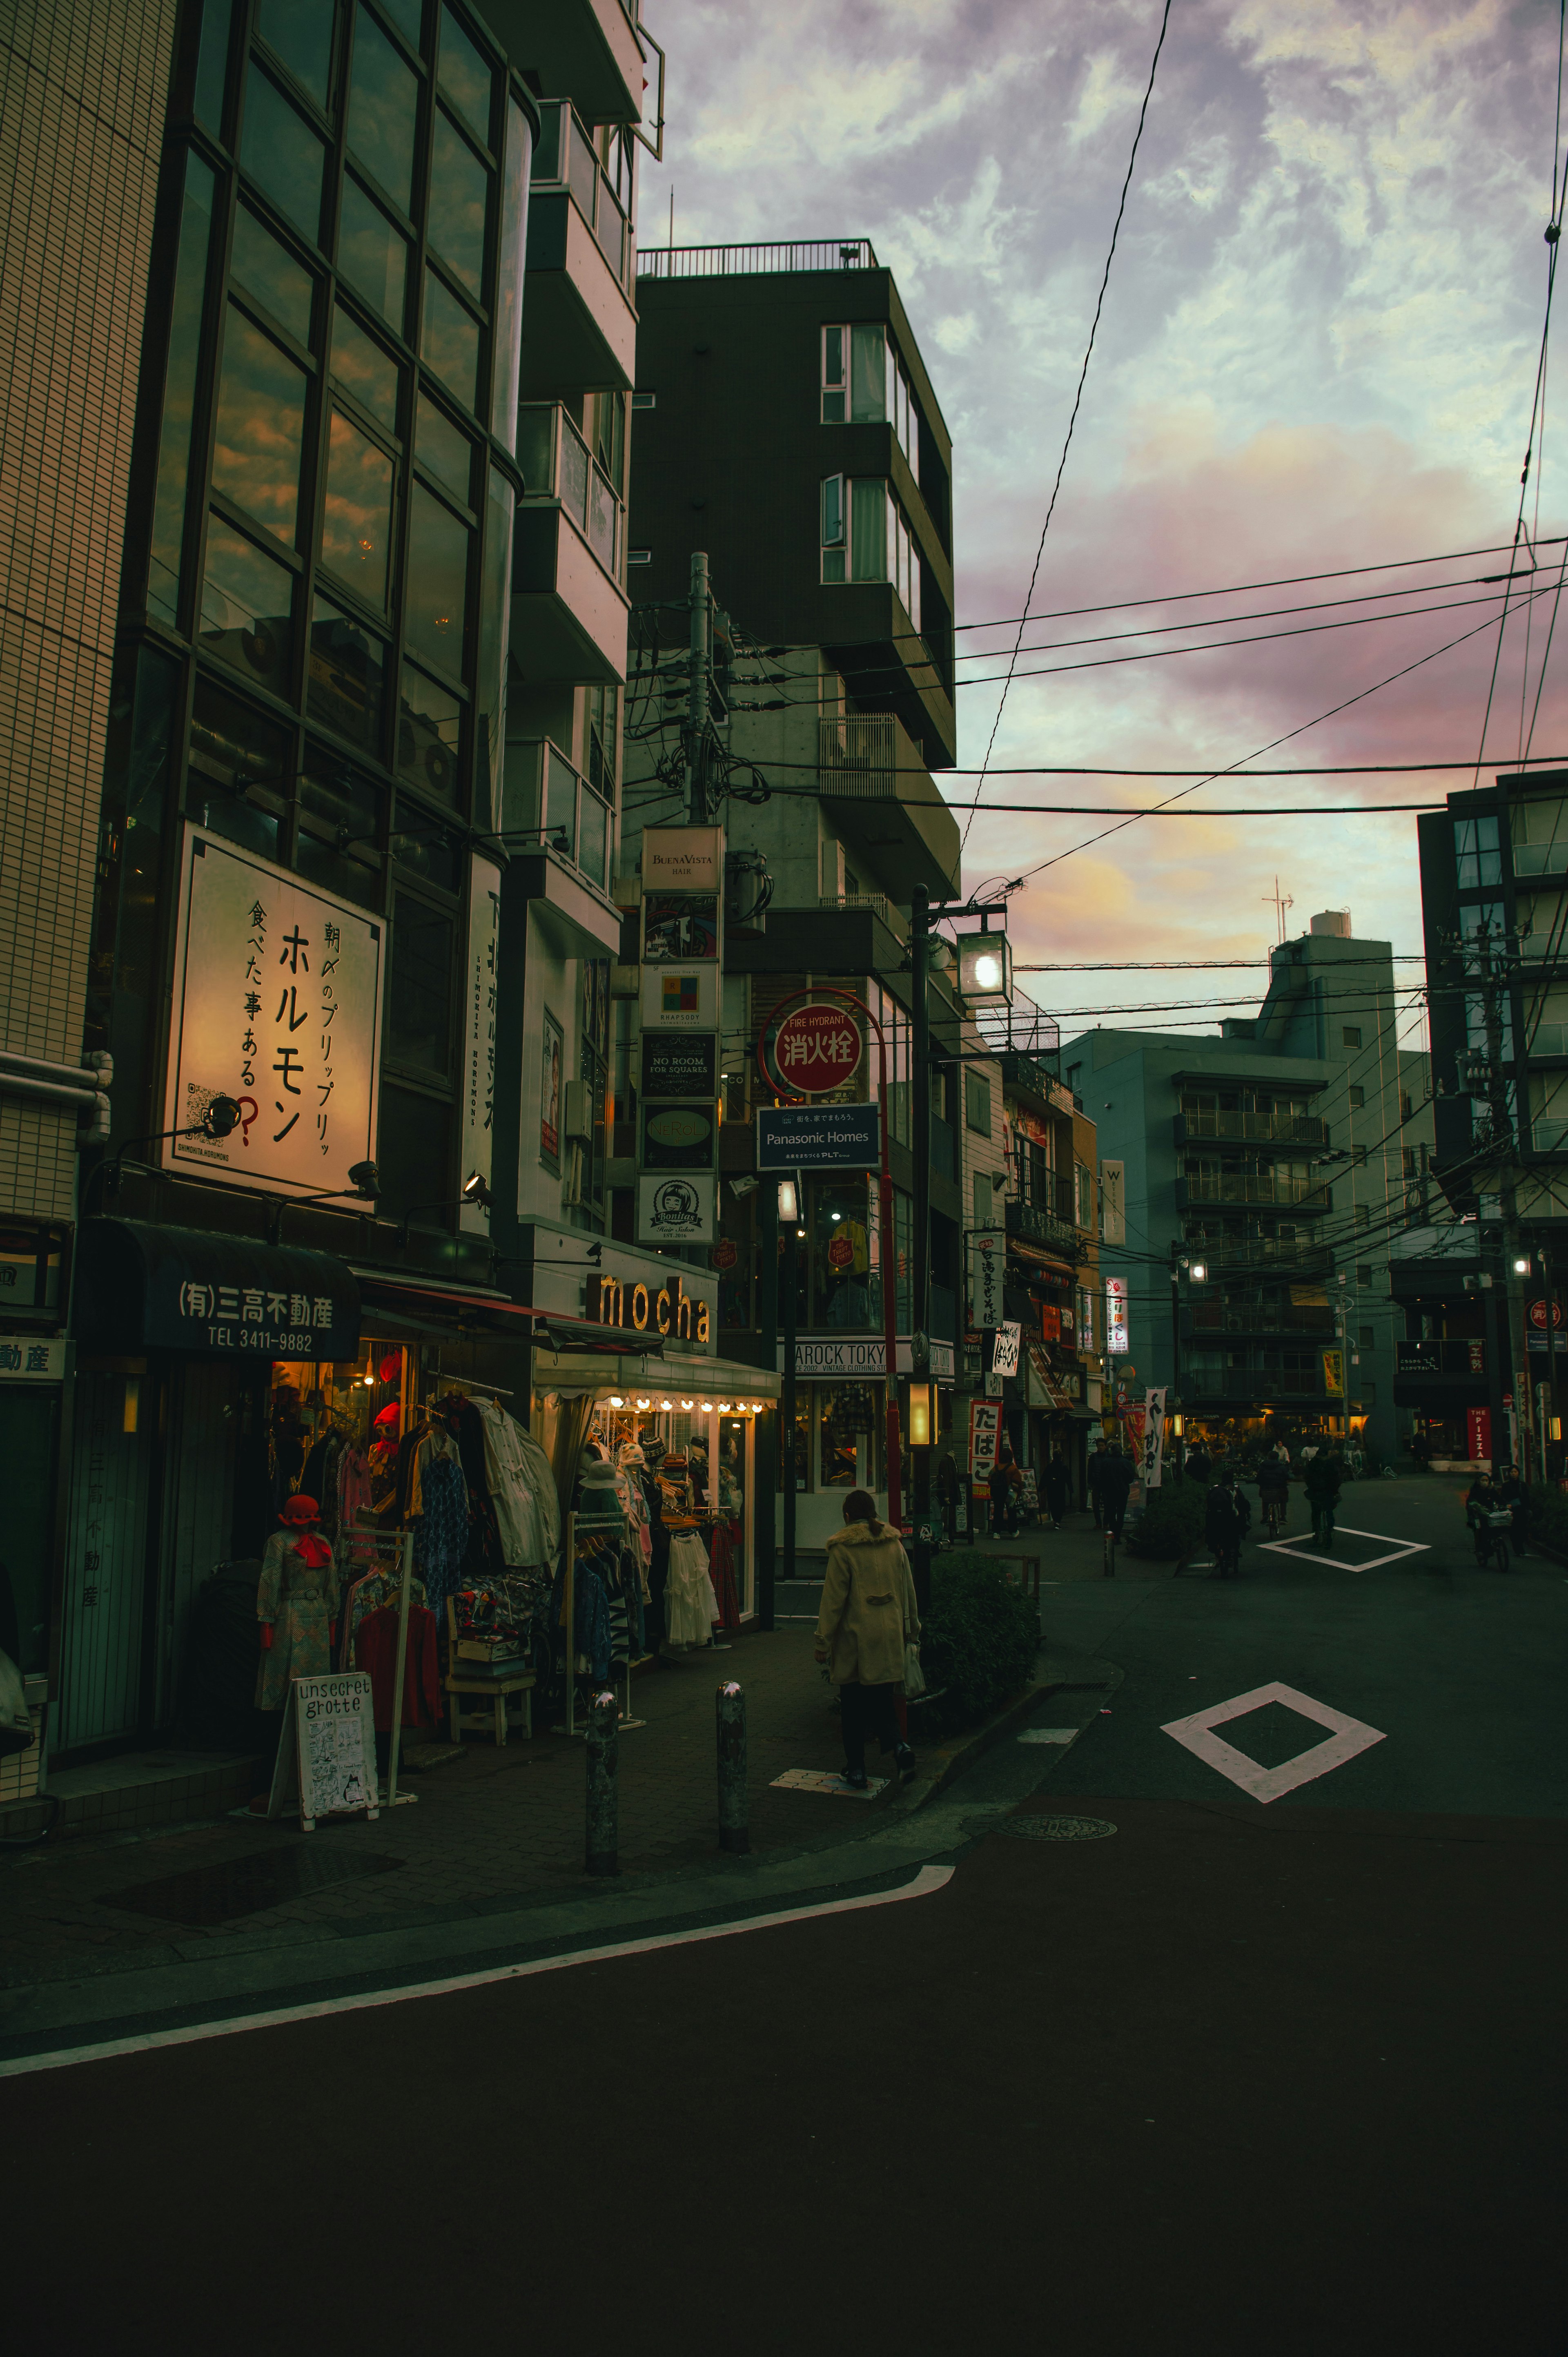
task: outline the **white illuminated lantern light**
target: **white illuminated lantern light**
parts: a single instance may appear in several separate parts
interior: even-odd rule
[[[618,1395],[612,1395],[609,1403],[613,1409],[621,1409],[625,1405],[624,1398]]]
[[[1010,945],[1004,933],[986,931],[960,937],[957,942],[959,987],[961,996],[972,1005],[1010,1004],[1013,994]]]

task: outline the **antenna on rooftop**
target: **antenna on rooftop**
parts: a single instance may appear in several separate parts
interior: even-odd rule
[[[1279,943],[1283,945],[1286,939],[1285,923],[1285,912],[1294,906],[1294,898],[1288,895],[1282,895],[1277,876],[1275,876],[1273,894],[1262,896],[1263,901],[1276,907]]]

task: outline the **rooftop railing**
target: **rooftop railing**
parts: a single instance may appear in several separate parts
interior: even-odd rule
[[[854,239],[693,246],[640,250],[637,258],[637,276],[674,279],[698,276],[872,269],[878,266],[870,240]]]

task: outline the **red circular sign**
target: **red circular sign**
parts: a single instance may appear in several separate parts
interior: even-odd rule
[[[854,1247],[851,1238],[845,1234],[839,1234],[832,1237],[828,1246],[827,1256],[830,1265],[835,1268],[844,1268],[852,1263],[854,1256]]]
[[[712,1248],[710,1257],[712,1266],[718,1271],[727,1271],[735,1266],[738,1259],[738,1250],[735,1242],[728,1238],[720,1238]]]
[[[1548,1325],[1549,1307],[1551,1322],[1553,1328],[1561,1327],[1563,1320],[1563,1306],[1554,1300],[1549,1305],[1543,1298],[1530,1303],[1528,1312],[1530,1324],[1538,1330],[1544,1330]]]
[[[847,1008],[813,1001],[788,1015],[779,1025],[772,1050],[773,1073],[783,1090],[807,1094],[825,1093],[844,1087],[858,1071],[863,1050],[859,1027]]]

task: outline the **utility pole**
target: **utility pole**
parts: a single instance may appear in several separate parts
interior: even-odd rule
[[[913,1164],[913,1247],[911,1341],[911,1381],[927,1388],[929,1437],[934,1430],[937,1406],[929,1339],[929,1263],[930,1250],[929,1168],[932,1139],[931,1125],[929,998],[929,893],[918,883],[912,889],[910,944],[912,990],[911,1092]],[[930,1603],[930,1440],[916,1445],[910,1417],[911,1503],[914,1532],[909,1560],[918,1608],[924,1614]]]
[[[1502,1270],[1504,1302],[1499,1336],[1493,1349],[1499,1363],[1490,1389],[1497,1411],[1506,1415],[1508,1399],[1512,1399],[1519,1433],[1519,1455],[1528,1464],[1527,1427],[1531,1417],[1527,1366],[1522,1375],[1515,1367],[1515,1345],[1523,1358],[1523,1286],[1520,1266],[1521,1242],[1514,1179],[1518,1145],[1504,1073],[1502,992],[1509,985],[1508,941],[1499,925],[1494,950],[1492,921],[1487,920],[1479,934],[1487,1049],[1487,1092],[1493,1147],[1499,1157],[1498,1190],[1503,1232]],[[1493,1467],[1514,1458],[1513,1435],[1500,1428],[1492,1435]]]
[[[706,770],[707,739],[710,722],[710,691],[712,651],[711,605],[707,554],[694,551],[691,557],[690,593],[690,675],[687,726],[684,732],[689,821],[693,826],[709,824]]]
[[[770,1450],[767,1445],[768,1420],[757,1419],[755,1472],[757,1492],[754,1512],[757,1609],[762,1629],[771,1631],[776,1625],[776,1543],[775,1501],[784,1457],[782,1407]],[[758,1319],[764,1344],[764,1364],[772,1372],[778,1357],[779,1273],[778,1190],[772,1178],[763,1178],[757,1195]],[[793,1473],[792,1450],[789,1458],[789,1470]]]
[[[783,1470],[782,1553],[784,1578],[795,1578],[797,1507],[796,1354],[799,1266],[798,1232],[800,1200],[796,1191],[794,1214],[786,1218],[781,1209],[779,1215],[784,1243],[779,1280],[783,1287],[782,1321],[784,1362],[781,1385],[779,1448]]]

